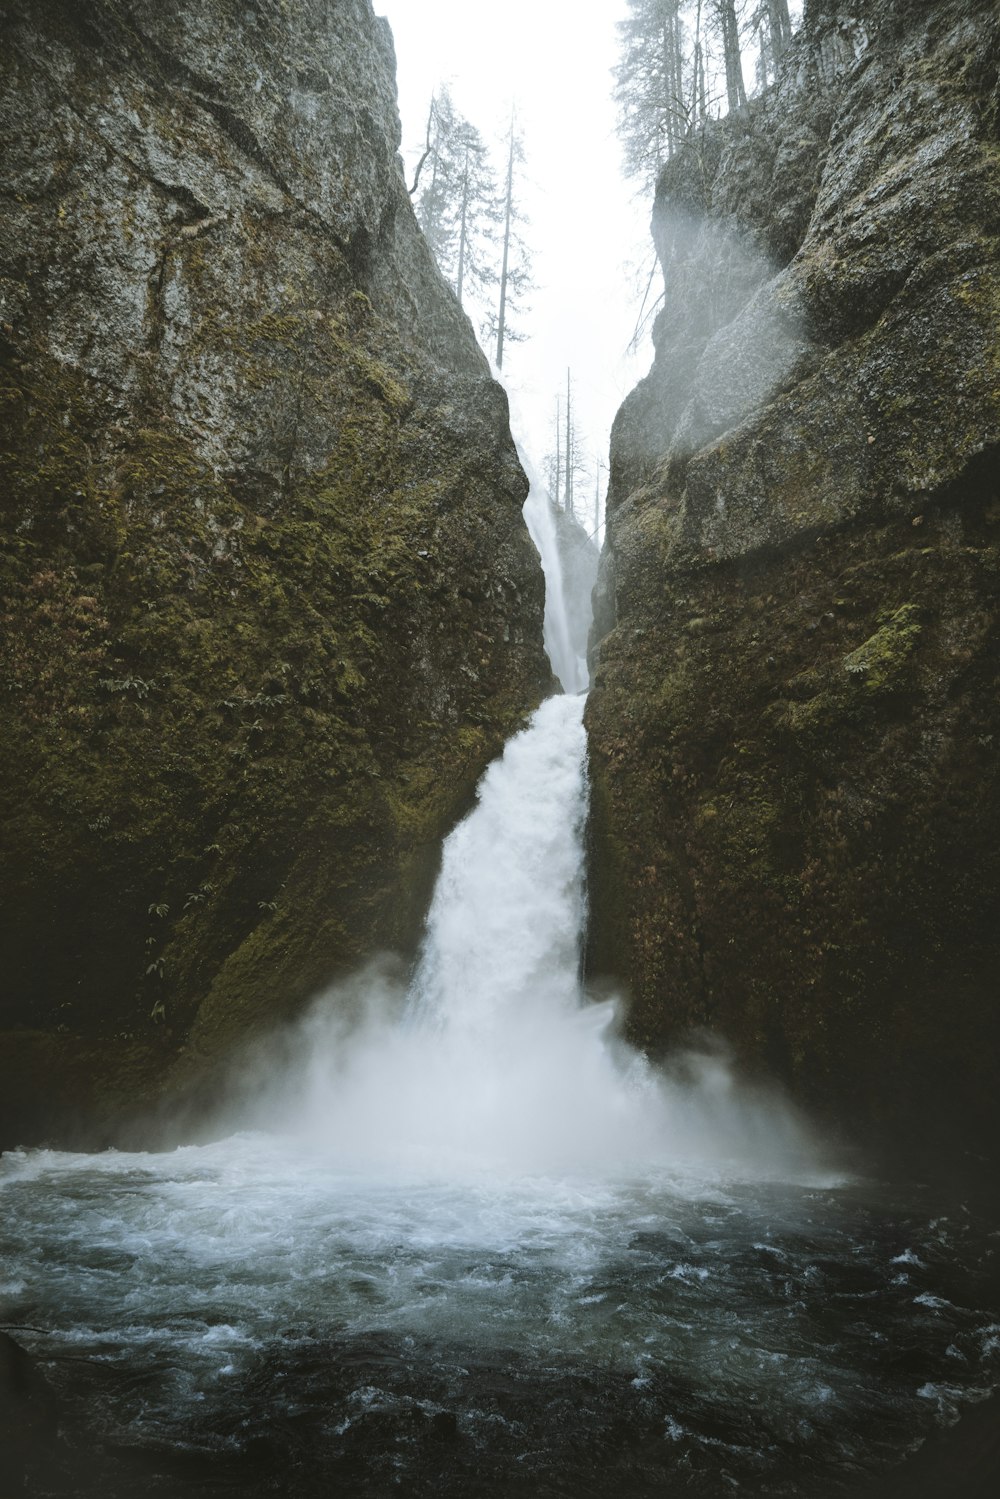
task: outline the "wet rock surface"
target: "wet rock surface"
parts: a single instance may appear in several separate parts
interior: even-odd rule
[[[392,39],[367,0],[190,4],[13,3],[0,7],[4,63],[0,103],[5,209],[0,231],[3,702],[4,1051],[10,1062],[0,1139],[28,1139],[82,1125],[91,1141],[172,1075],[189,1079],[245,1036],[293,1011],[318,985],[374,947],[411,941],[433,876],[438,840],[463,809],[482,768],[550,682],[541,647],[542,578],[519,511],[526,488],[507,426],[506,402],[417,230],[399,168]]]
[[[925,1148],[939,1133],[995,1142],[997,920],[1000,831],[997,605],[1000,582],[1000,368],[998,22],[994,6],[958,1],[941,5],[813,6],[779,85],[742,117],[710,125],[664,171],[652,221],[666,282],[652,371],[621,408],[613,433],[609,536],[598,587],[598,669],[589,711],[593,770],[592,964],[621,971],[631,988],[631,1034],[654,1052],[703,1027],[723,1033],[745,1061],[785,1078],[801,1097],[870,1133],[876,1126]]]

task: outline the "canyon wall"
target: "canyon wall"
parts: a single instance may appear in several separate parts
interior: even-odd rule
[[[651,372],[620,409],[612,439],[609,539],[597,592],[596,683],[589,705],[593,780],[591,968],[620,972],[629,988],[632,1038],[655,1053],[706,1030],[725,1037],[746,1066],[784,1078],[799,1098],[860,1130],[921,1141],[945,1126],[964,1140],[996,1141],[997,986],[1000,969],[1000,714],[998,633],[1000,570],[1000,22],[995,5],[974,0],[811,5],[776,86],[743,113],[699,130],[661,174],[652,227],[666,283]]]
[[[125,1111],[189,1082],[242,1039],[293,1013],[321,984],[377,947],[413,944],[444,833],[466,807],[479,773],[551,682],[541,647],[542,577],[519,511],[527,488],[508,429],[506,401],[418,231],[401,174],[391,35],[366,0],[7,0],[0,5],[3,216],[0,222],[0,469],[3,819],[2,1140],[64,1137],[75,1121],[95,1140]]]

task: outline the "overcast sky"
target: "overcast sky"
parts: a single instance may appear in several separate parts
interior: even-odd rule
[[[508,0],[484,7],[465,0],[374,0],[376,12],[387,16],[395,37],[404,152],[410,172],[422,149],[429,99],[438,83],[448,82],[457,108],[491,141],[504,135],[512,104],[516,104],[527,157],[524,185],[536,287],[529,316],[521,320],[529,339],[505,348],[504,374],[516,397],[515,429],[539,466],[551,445],[556,395],[571,365],[577,401],[577,431],[592,454],[606,460],[611,421],[621,400],[652,362],[648,333],[636,358],[626,353],[637,317],[636,284],[648,278],[652,265],[648,200],[637,201],[621,176],[611,72],[618,51],[615,24],[625,13],[625,0]]]

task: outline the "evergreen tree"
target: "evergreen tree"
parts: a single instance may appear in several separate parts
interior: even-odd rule
[[[510,315],[525,310],[524,299],[532,284],[528,251],[521,230],[525,220],[518,203],[516,168],[524,162],[523,144],[515,128],[515,122],[512,115],[507,142],[507,164],[504,194],[498,217],[503,221],[503,233],[499,273],[496,286],[496,311],[489,314],[484,325],[484,334],[496,340],[495,360],[498,368],[502,368],[505,343],[521,341],[524,336],[510,321]]]
[[[410,190],[419,223],[441,270],[452,285],[461,304],[469,304],[484,341],[495,341],[497,365],[502,367],[505,344],[524,338],[510,319],[524,309],[524,298],[531,285],[529,254],[521,231],[525,220],[518,201],[517,169],[524,159],[523,147],[512,120],[505,145],[506,167],[503,192],[499,189],[488,148],[479,131],[456,110],[447,88],[441,86],[430,103],[425,147]]]
[[[623,142],[626,173],[651,188],[662,166],[671,157],[687,127],[689,112],[684,95],[684,26],[682,18],[682,0],[628,0],[629,14],[618,26],[621,39],[619,60],[615,70],[615,97],[619,110],[619,127]]]
[[[439,88],[431,103],[428,121],[427,146],[414,182],[415,208],[418,220],[440,268],[462,303],[471,294],[474,300],[481,300],[496,282],[496,240],[499,215],[497,187],[487,148],[478,130],[456,110],[446,87]]]
[[[731,113],[743,109],[747,101],[742,55],[743,37],[757,33],[760,42],[759,85],[765,86],[791,41],[790,0],[627,0],[628,16],[619,24],[620,50],[614,76],[626,173],[651,190],[663,165],[673,155],[691,125],[705,121],[724,77],[726,102]]]

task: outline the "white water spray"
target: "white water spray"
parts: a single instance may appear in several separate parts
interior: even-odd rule
[[[569,620],[563,572],[559,551],[555,519],[547,493],[535,475],[524,453],[518,451],[531,485],[523,512],[528,531],[540,557],[545,580],[544,645],[555,673],[566,693],[584,692],[590,684],[586,661],[574,648]]]
[[[481,781],[476,808],[446,841],[420,962],[407,992],[383,970],[369,970],[318,1007],[305,1030],[301,1055],[290,1070],[296,1131],[342,1167],[452,1180],[529,1174],[592,1179],[667,1171],[672,1177],[724,1173],[746,1176],[797,1175],[811,1162],[804,1135],[787,1111],[739,1087],[719,1057],[686,1058],[684,1082],[658,1074],[614,1035],[614,1004],[587,1004],[579,980],[586,911],[583,836],[588,806],[583,697],[557,696],[546,702]],[[344,1019],[360,1001],[365,1019],[349,1030]]]
[[[312,1013],[278,1094],[280,1109],[303,1135],[348,1169],[393,1169],[455,1179],[469,1173],[594,1175],[656,1171],[788,1176],[811,1170],[812,1152],[805,1133],[787,1108],[739,1086],[718,1052],[683,1058],[673,1079],[656,1071],[615,1036],[615,1003],[589,1004],[580,982],[586,917],[584,832],[588,807],[584,692],[588,684],[586,662],[573,648],[553,509],[524,452],[519,453],[531,486],[523,513],[546,575],[545,646],[566,695],[547,700],[482,778],[475,808],[446,841],[419,964],[408,987],[377,963],[329,995]]]

